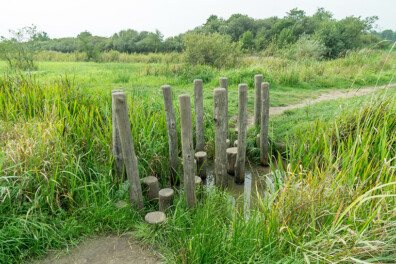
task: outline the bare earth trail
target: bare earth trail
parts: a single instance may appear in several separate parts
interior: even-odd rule
[[[302,103],[293,105],[274,107],[270,107],[269,112],[270,115],[278,115],[283,113],[284,111],[289,110],[300,108],[317,103],[325,101],[334,100],[342,98],[349,98],[361,96],[369,94],[373,92],[377,89],[381,89],[396,86],[394,82],[393,84],[378,86],[374,86],[362,88],[358,88],[351,90],[332,90],[328,92],[322,94],[318,97],[314,99],[305,99]],[[254,117],[249,115],[248,120],[248,126],[252,126],[254,123]]]
[[[81,243],[76,247],[72,248],[69,252],[59,255],[60,254],[50,254],[42,260],[37,260],[34,264],[112,264],[153,264],[162,263],[160,259],[156,257],[148,250],[139,245],[131,236],[120,236],[112,235],[105,237],[92,237]]]

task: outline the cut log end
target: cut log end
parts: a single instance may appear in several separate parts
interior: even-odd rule
[[[151,212],[147,214],[146,213],[145,220],[148,224],[155,225],[161,224],[165,222],[166,220],[166,216],[163,212],[158,211],[154,212]]]

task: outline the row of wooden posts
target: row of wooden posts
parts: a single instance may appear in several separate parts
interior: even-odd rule
[[[238,84],[238,138],[231,149],[228,137],[228,79],[223,77],[219,79],[220,88],[216,88],[213,93],[214,107],[213,116],[215,127],[215,156],[214,165],[215,185],[224,186],[228,177],[227,173],[235,175],[235,183],[244,183],[245,173],[246,150],[248,118],[248,84]],[[179,95],[182,151],[183,183],[186,203],[187,207],[196,207],[196,184],[206,177],[207,155],[205,151],[204,129],[203,80],[194,80],[194,95],[196,138],[195,151],[193,140],[193,125],[190,95],[185,94]],[[122,90],[112,90],[113,153],[116,173],[123,179],[127,178],[130,182],[129,194],[131,203],[138,208],[143,208],[143,198],[137,160],[132,139],[126,96]],[[260,150],[260,158],[263,165],[269,166],[268,144],[269,98],[269,84],[263,81],[263,75],[255,75],[254,123],[261,127],[257,140]],[[170,178],[172,186],[178,184],[179,156],[177,127],[171,87],[165,84],[162,88],[166,118],[169,146],[169,159],[171,170]],[[143,184],[149,188],[148,196],[159,198],[160,205],[165,203],[162,209],[169,207],[169,188],[159,191],[158,183],[148,177],[143,180]],[[161,198],[161,191],[168,195]]]

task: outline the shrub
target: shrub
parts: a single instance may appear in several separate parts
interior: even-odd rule
[[[227,67],[235,65],[239,56],[241,52],[240,44],[236,43],[232,43],[230,37],[226,35],[221,35],[217,33],[211,34],[201,34],[191,33],[184,36],[184,41],[186,49],[186,57],[189,63],[194,64],[192,65],[204,64],[219,68]]]

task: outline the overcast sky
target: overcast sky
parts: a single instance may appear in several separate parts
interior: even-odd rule
[[[61,0],[0,0],[0,35],[8,36],[8,29],[16,29],[33,24],[40,30],[47,32],[51,38],[74,36],[86,29],[95,35],[108,36],[123,29],[131,28],[140,31],[144,30],[151,31],[158,29],[167,37],[176,35],[204,23],[212,13],[226,19],[232,14],[237,13],[246,14],[254,18],[266,18],[272,16],[282,17],[291,9],[296,7],[305,11],[308,15],[312,15],[318,7],[323,7],[334,14],[337,19],[352,15],[365,17],[377,15],[379,19],[378,24],[381,30],[386,29],[396,30],[396,0],[244,0],[240,1],[232,0],[128,0]]]

